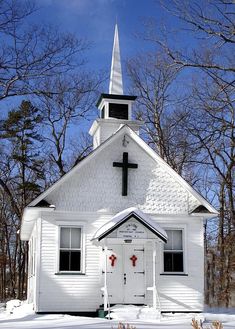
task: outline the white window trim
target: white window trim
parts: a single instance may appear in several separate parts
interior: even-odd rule
[[[84,222],[74,222],[57,221],[58,224],[57,229],[57,248],[56,267],[56,273],[67,274],[85,274],[85,254],[86,256],[85,247],[85,227]],[[80,228],[81,230],[81,270],[79,271],[62,271],[59,269],[60,251],[60,235],[61,229],[62,227],[69,228]]]
[[[162,274],[175,275],[184,275],[188,274],[188,265],[187,258],[188,260],[187,253],[187,227],[188,226],[184,225],[171,224],[171,225],[164,227],[163,226],[164,230],[181,230],[182,232],[182,238],[183,256],[183,270],[185,271],[179,272],[172,272],[174,271],[168,272],[164,271],[164,246],[162,243],[161,260],[161,272]]]

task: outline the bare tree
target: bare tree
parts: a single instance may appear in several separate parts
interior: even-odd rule
[[[235,63],[232,49],[234,49],[235,39],[234,29],[235,27],[235,5],[234,1],[220,0],[213,1],[205,0],[200,3],[198,1],[178,0],[171,0],[166,3],[162,1],[162,5],[169,13],[177,18],[184,23],[183,29],[199,40],[199,47],[191,48],[188,52],[184,51],[178,47],[172,47],[164,39],[154,38],[163,48],[170,58],[176,63],[184,67],[191,67],[214,71],[218,71],[231,73],[235,73]],[[227,76],[229,84],[234,83],[234,78],[231,76]],[[221,61],[221,56],[224,59]]]
[[[87,138],[81,137],[76,146],[70,147],[70,138],[75,129],[80,130],[80,121],[89,116],[100,79],[89,73],[85,73],[83,55],[90,45],[83,39],[79,40],[69,33],[62,33],[55,27],[32,24],[32,15],[37,10],[32,0],[0,0],[0,98],[2,106],[4,106],[4,100],[14,97],[27,95],[27,101],[23,102],[18,110],[10,111],[7,118],[1,121],[0,141],[4,140],[4,144],[1,150],[0,171],[0,260],[1,267],[0,274],[0,298],[4,299],[12,297],[24,298],[26,293],[27,277],[27,260],[28,244],[20,241],[18,232],[24,207],[47,186],[65,173],[72,166],[83,158],[90,150],[90,145]],[[50,160],[53,165],[49,167],[55,171],[49,175],[46,175]],[[38,148],[42,137],[39,133],[43,133],[43,148]],[[45,161],[45,149],[49,154],[49,161]],[[72,154],[72,149],[76,150],[77,154]],[[32,104],[38,104],[37,108]],[[40,140],[36,139],[40,136]]]
[[[215,237],[217,241],[217,248],[213,250],[217,256],[215,266],[216,293],[216,299],[220,305],[229,306],[230,301],[231,287],[232,263],[234,262],[232,254],[232,247],[234,244],[235,238],[234,234],[235,222],[234,194],[235,190],[234,184],[235,170],[235,128],[234,121],[235,117],[234,96],[234,89],[232,86],[228,87],[227,83],[222,81],[221,76],[215,77],[205,76],[205,74],[199,82],[194,84],[192,98],[192,102],[189,106],[194,109],[188,122],[188,129],[195,139],[197,147],[201,150],[200,154],[197,158],[197,163],[203,168],[209,168],[210,175],[214,177],[213,184],[217,194],[217,204],[219,208],[218,231]],[[210,248],[211,255],[213,248]]]
[[[47,86],[47,90],[41,81],[68,71],[74,69],[83,63],[82,54],[84,50],[88,48],[88,43],[81,39],[79,40],[72,35],[67,33],[58,33],[58,29],[47,26],[40,27],[36,25],[29,25],[27,19],[33,12],[35,8],[31,1],[20,2],[14,0],[0,1],[0,34],[1,38],[0,61],[0,100],[15,96],[24,95],[38,95],[43,94],[50,95],[55,92],[53,85]]]
[[[100,83],[99,79],[93,75],[84,73],[73,75],[65,75],[47,80],[46,85],[53,85],[57,93],[49,96],[45,95],[40,98],[40,102],[41,112],[44,119],[44,124],[46,128],[45,133],[45,138],[47,145],[47,151],[49,154],[50,162],[55,169],[55,175],[54,179],[63,176],[74,164],[87,155],[90,150],[91,144],[89,139],[83,138],[79,143],[80,128],[81,122],[85,122],[91,115],[93,105],[97,96],[97,89]],[[76,138],[80,147],[76,147],[77,154],[71,155],[70,140],[70,135],[73,135],[73,139]],[[73,163],[70,162],[73,158]]]
[[[206,283],[210,290],[207,294],[207,300],[227,306],[229,305],[232,286],[231,281],[234,259],[234,255],[231,248],[235,241],[234,230],[234,163],[235,159],[234,150],[235,141],[234,132],[234,93],[235,81],[234,77],[235,67],[234,53],[235,35],[235,2],[225,0],[205,0],[201,2],[184,0],[172,0],[167,2],[159,1],[168,13],[170,18],[178,21],[177,31],[172,29],[169,25],[159,26],[156,32],[152,19],[147,22],[148,28],[145,35],[145,39],[154,42],[166,56],[171,67],[177,66],[183,73],[200,76],[200,81],[192,81],[191,101],[187,99],[183,104],[187,107],[185,121],[178,122],[186,136],[191,135],[188,140],[194,143],[191,162],[194,170],[198,172],[197,188],[206,196],[208,187],[214,191],[208,195],[220,212],[217,223],[213,220],[207,224],[206,245],[208,260],[206,265],[207,273],[211,280]],[[180,42],[175,42],[177,37]]]
[[[148,144],[158,152],[160,156],[164,159],[179,173],[185,175],[185,165],[189,166],[192,156],[192,137],[184,128],[184,123],[188,115],[187,110],[184,106],[184,96],[177,94],[177,83],[180,71],[179,65],[175,65],[160,53],[148,53],[129,60],[127,67],[131,79],[133,92],[138,96],[137,101],[137,106],[135,114],[138,119],[142,119],[145,123],[143,128],[144,132],[144,137]]]
[[[23,21],[35,11],[35,6],[33,2],[31,1],[25,1],[20,3],[15,0],[0,0],[0,33],[3,35],[7,35],[7,36],[14,32],[14,27],[19,27]]]

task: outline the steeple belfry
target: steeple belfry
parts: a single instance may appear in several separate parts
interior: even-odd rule
[[[111,70],[110,75],[109,94],[112,94],[123,95],[123,88],[122,73],[120,55],[119,39],[118,32],[118,27],[116,23],[115,28],[114,39],[112,57]]]
[[[139,129],[143,122],[136,120],[132,120],[132,106],[137,96],[125,95],[123,93],[123,86],[120,53],[118,32],[118,28],[116,23],[115,28],[111,69],[110,75],[109,94],[103,93],[101,94],[98,101],[96,105],[100,111],[100,117],[95,120],[92,125],[89,132],[90,135],[93,136],[93,147],[94,149],[104,142],[106,140],[120,128],[124,125],[127,125],[139,135]]]

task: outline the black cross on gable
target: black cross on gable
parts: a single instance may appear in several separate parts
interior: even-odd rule
[[[113,167],[121,167],[122,169],[122,196],[126,196],[127,195],[128,181],[128,169],[131,168],[135,169],[138,168],[138,164],[130,163],[128,163],[128,154],[127,152],[123,152],[123,162],[113,162]]]

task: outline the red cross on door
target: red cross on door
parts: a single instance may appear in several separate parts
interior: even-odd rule
[[[130,259],[132,262],[133,267],[137,266],[136,265],[137,258],[134,254]]]
[[[113,253],[109,258],[110,261],[111,259],[111,266],[114,267],[115,263],[115,261],[117,258]]]

